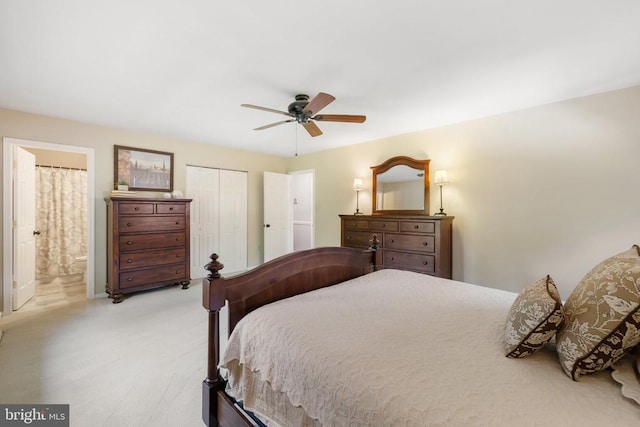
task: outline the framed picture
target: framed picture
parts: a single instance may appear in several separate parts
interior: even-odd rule
[[[144,191],[173,192],[173,153],[114,145],[114,183],[128,185],[130,190]]]

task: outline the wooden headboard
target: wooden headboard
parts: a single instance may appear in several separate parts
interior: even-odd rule
[[[365,251],[358,249],[342,247],[325,247],[296,252],[280,257],[259,266],[254,269],[230,278],[224,278],[220,273],[224,266],[218,261],[218,254],[211,255],[211,262],[204,267],[211,273],[203,280],[203,305],[209,314],[207,377],[203,383],[203,419],[207,425],[216,425],[223,413],[231,417],[241,416],[237,409],[229,406],[230,399],[224,393],[224,380],[219,376],[218,363],[220,359],[219,337],[219,311],[227,301],[229,313],[229,333],[246,314],[266,304],[317,289],[337,284],[368,273],[374,270],[377,263],[377,239],[374,235],[371,248]]]

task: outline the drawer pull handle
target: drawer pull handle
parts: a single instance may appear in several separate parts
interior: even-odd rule
[[[127,259],[127,263],[129,263],[129,264],[133,262],[133,260],[131,259]]]
[[[178,225],[181,223],[178,221],[176,221],[175,224]]]
[[[424,247],[425,246],[428,246],[428,242],[423,242]]]
[[[415,225],[414,227],[415,229],[419,229],[421,227],[419,225]]]
[[[172,207],[170,207],[169,210],[171,211],[175,208]]]
[[[394,242],[393,238],[390,243],[394,243]]]
[[[134,207],[134,210],[137,211],[139,210],[139,207]]]
[[[346,236],[347,241],[348,240],[352,239],[351,238],[350,234],[349,236]]]
[[[428,263],[429,262],[425,261],[424,260],[423,265],[427,266],[425,265],[428,265]]]
[[[133,225],[130,223],[125,224],[128,226],[126,227],[129,227]]]
[[[181,255],[180,254],[176,254],[176,258],[179,258]]]
[[[394,257],[390,257],[390,260],[393,261],[394,259]]]
[[[133,241],[127,241],[126,245],[127,244],[128,245],[132,245],[133,243]]]
[[[382,224],[382,228],[385,228],[386,226],[386,224]]]
[[[181,274],[181,270],[176,270],[176,274]]]
[[[128,276],[127,281],[132,281],[133,279],[133,277],[129,277]]]
[[[176,241],[180,241],[181,239],[182,238],[178,237],[177,236]]]

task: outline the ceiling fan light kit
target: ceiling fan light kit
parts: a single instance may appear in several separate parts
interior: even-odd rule
[[[330,114],[318,115],[319,111],[335,100],[335,96],[321,92],[309,101],[309,95],[301,94],[295,95],[295,101],[288,105],[287,112],[283,111],[249,104],[241,104],[242,107],[255,109],[280,114],[291,117],[290,119],[284,120],[259,127],[253,130],[263,130],[286,123],[295,122],[300,123],[312,137],[321,136],[322,132],[314,121],[357,123],[362,123],[366,120],[366,116],[362,115],[340,115]]]

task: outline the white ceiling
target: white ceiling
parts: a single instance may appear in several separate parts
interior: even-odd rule
[[[184,139],[287,156],[297,153],[303,154],[576,97],[640,84],[640,2],[633,0],[402,0],[379,2],[368,0],[326,0],[319,2],[246,0],[242,1],[191,0],[0,0],[0,107]],[[337,98],[321,112],[328,114],[366,114],[365,124],[318,122],[324,135],[312,139],[300,125],[290,123],[258,132],[251,129],[287,118],[281,115],[239,107],[244,102],[284,111],[298,92],[313,96],[322,90]]]

